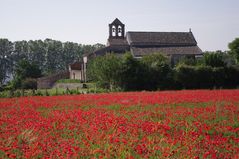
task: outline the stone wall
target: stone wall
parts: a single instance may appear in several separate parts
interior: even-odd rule
[[[52,88],[54,84],[57,80],[64,79],[68,79],[69,77],[69,71],[63,71],[52,75],[40,78],[37,79],[37,88],[40,89],[47,89]]]

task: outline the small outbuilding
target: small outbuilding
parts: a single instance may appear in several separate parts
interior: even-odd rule
[[[83,81],[84,81],[85,77],[84,79],[84,72],[82,71],[84,71],[83,67],[84,69],[84,64],[81,62],[77,61],[69,65],[70,80],[71,79],[77,79]]]

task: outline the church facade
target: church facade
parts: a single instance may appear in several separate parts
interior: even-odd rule
[[[85,56],[84,55],[85,67],[86,65],[87,59],[91,60],[90,59],[95,57],[104,55],[107,53],[123,54],[126,52],[130,52],[134,58],[141,58],[146,55],[154,53],[161,53],[170,58],[172,64],[175,64],[180,58],[185,57],[193,58],[197,57],[202,56],[203,52],[197,45],[197,43],[191,30],[188,32],[152,32],[136,31],[138,32],[133,31],[125,32],[125,26],[117,17],[109,26],[109,35],[106,47],[98,50]],[[82,72],[86,72],[86,70],[82,70]],[[84,81],[87,79],[81,79]]]

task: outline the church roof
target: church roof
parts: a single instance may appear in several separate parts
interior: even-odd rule
[[[107,45],[128,45],[128,43],[125,38],[109,38],[107,42]]]
[[[121,25],[125,25],[117,18],[110,24]]]
[[[148,55],[154,53],[161,53],[165,55],[202,55],[202,50],[197,46],[178,46],[174,47],[170,46],[171,47],[131,47],[131,51],[135,57],[141,57],[145,55]]]
[[[166,55],[201,55],[202,51],[197,45],[197,43],[191,30],[188,32],[140,32],[130,31],[126,33],[126,38],[124,35],[124,30],[123,32],[123,36],[119,37],[119,36],[111,36],[112,29],[111,31],[113,25],[125,25],[117,18],[109,25],[110,29],[110,34],[109,38],[107,42],[107,47],[98,50],[87,56],[92,57],[106,54],[112,52],[119,54],[125,53],[127,51],[131,51],[134,56],[137,57],[147,55],[153,53],[158,52],[162,53]]]
[[[127,32],[127,35],[126,35],[128,43],[132,46],[139,46],[141,45],[146,46],[196,46],[197,44],[197,43],[192,33],[193,32]]]

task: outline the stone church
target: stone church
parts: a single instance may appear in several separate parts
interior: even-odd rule
[[[197,43],[191,30],[188,32],[156,32],[130,31],[125,34],[125,26],[120,20],[116,18],[109,26],[109,36],[106,47],[102,49],[96,51],[88,55],[88,57],[104,55],[104,54],[112,52],[118,54],[122,54],[128,51],[130,51],[135,58],[140,58],[145,55],[158,52],[164,54],[169,57],[174,61],[179,57],[185,56],[189,57],[193,57],[202,55],[202,51],[197,45]]]
[[[197,43],[191,30],[188,32],[147,32],[139,31],[141,32],[130,31],[125,34],[125,26],[120,20],[116,18],[109,26],[109,35],[106,47],[98,50],[94,52],[83,56],[82,62],[75,62],[69,65],[69,71],[54,75],[50,77],[45,77],[38,80],[38,88],[51,88],[55,81],[59,79],[64,78],[70,77],[70,79],[78,79],[83,82],[87,82],[86,72],[87,66],[87,62],[93,58],[99,56],[105,55],[107,53],[123,54],[130,51],[134,58],[141,58],[146,55],[154,53],[161,53],[167,56],[171,59],[171,63],[174,64],[182,57],[189,57],[194,58],[203,54],[201,50],[197,45]]]
[[[87,60],[95,57],[104,55],[107,53],[123,54],[130,51],[134,58],[141,58],[146,55],[154,53],[161,53],[170,58],[172,64],[175,64],[180,58],[185,57],[193,58],[202,56],[202,50],[197,46],[197,42],[195,39],[193,34],[190,28],[189,32],[159,32],[129,31],[125,34],[125,26],[117,17],[109,26],[109,35],[106,47],[98,50],[83,57],[82,69],[82,73],[85,72]],[[80,80],[85,81],[86,75],[83,75],[84,79]]]

